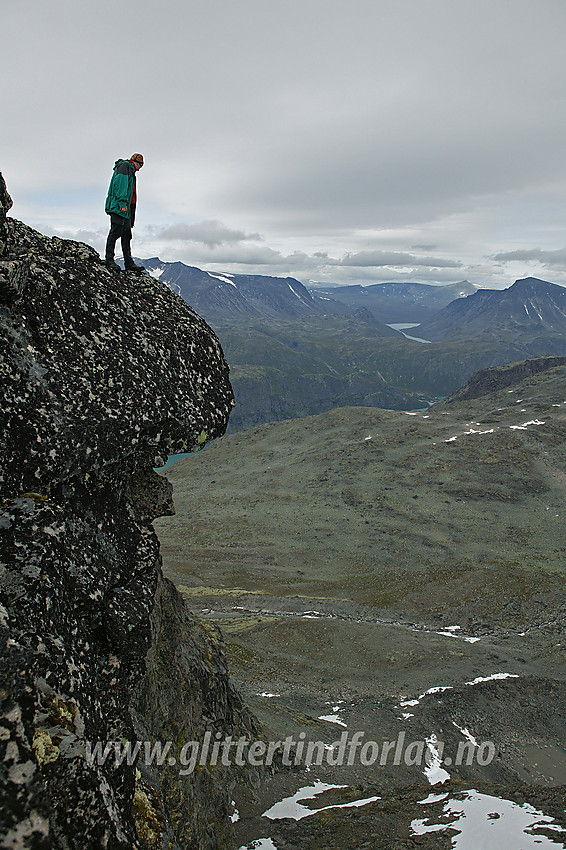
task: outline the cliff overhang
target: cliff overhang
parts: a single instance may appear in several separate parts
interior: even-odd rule
[[[110,272],[88,244],[46,237],[6,215],[12,203],[0,173],[0,369],[1,373],[0,484],[0,703],[0,843],[9,847],[122,848],[152,846],[221,846],[228,829],[227,791],[204,772],[179,784],[163,772],[140,772],[135,764],[88,763],[88,742],[131,741],[142,736],[195,737],[211,726],[227,732],[250,720],[228,680],[219,634],[206,633],[186,611],[173,586],[162,577],[158,542],[151,520],[173,511],[169,484],[151,470],[171,453],[191,451],[224,432],[233,403],[228,367],[216,336],[201,318],[167,286],[149,276]]]

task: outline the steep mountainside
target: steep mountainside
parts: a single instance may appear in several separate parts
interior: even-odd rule
[[[549,345],[554,340],[555,351],[546,353],[566,353],[566,288],[534,278],[518,279],[510,288],[503,290],[481,290],[465,299],[452,302],[433,318],[419,327],[419,334],[429,340],[439,340],[458,336],[471,338],[480,335],[496,336],[500,339],[529,340],[533,342],[538,338],[544,338]]]
[[[44,236],[5,215],[12,203],[0,174],[0,365],[1,381],[0,478],[2,509],[0,516],[0,699],[0,843],[2,847],[77,850],[160,847],[209,849],[230,846],[230,789],[222,766],[181,777],[173,764],[147,766],[126,761],[89,759],[89,747],[172,741],[173,760],[186,741],[201,740],[205,730],[241,733],[255,727],[228,679],[220,634],[188,614],[174,586],[162,576],[158,541],[151,524],[155,517],[173,512],[170,489],[151,469],[171,452],[188,451],[223,433],[234,401],[219,341],[204,321],[167,287],[148,276],[109,272],[94,250],[83,244]]]
[[[312,414],[347,404],[358,404],[396,409],[423,407],[427,404],[425,396],[414,391],[399,389],[394,380],[386,379],[380,370],[379,354],[388,340],[370,319],[352,315],[310,317],[290,322],[259,321],[244,323],[218,323],[216,327],[231,367],[231,378],[236,399],[236,406],[230,420],[230,429],[234,430],[263,422]],[[403,344],[403,338],[398,334],[399,343]]]
[[[395,336],[385,323],[406,322],[421,322],[431,317],[453,300],[464,297],[477,291],[478,286],[467,281],[444,286],[438,286],[415,283],[388,283],[365,286],[306,287],[296,279],[222,272],[207,272],[180,262],[168,263],[155,257],[141,260],[151,274],[168,284],[209,322],[252,320],[261,317],[279,320],[291,320],[296,318],[323,315],[350,315],[361,309],[372,313],[375,324],[381,328],[384,336]]]
[[[478,286],[467,281],[443,286],[438,286],[418,283],[404,282],[375,284],[363,286],[359,285],[330,287],[310,287],[311,294],[343,304],[352,309],[367,308],[381,321],[387,323],[422,322],[427,320],[452,301],[476,293]]]

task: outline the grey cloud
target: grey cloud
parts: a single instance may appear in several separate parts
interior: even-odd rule
[[[462,267],[462,263],[456,260],[431,257],[421,257],[402,252],[372,251],[349,253],[340,258],[332,258],[325,252],[316,252],[311,255],[299,250],[287,255],[266,246],[251,247],[238,247],[234,250],[223,249],[214,251],[213,255],[203,259],[217,263],[228,262],[234,264],[267,264],[289,268],[317,269],[332,268],[335,275],[336,268],[345,267],[376,268],[389,267],[435,269],[454,269]]]
[[[564,136],[564,120],[555,100],[563,85],[551,79],[528,47],[533,30],[543,29],[543,19],[523,2],[513,19],[502,17],[503,5],[494,0],[493,14],[470,16],[465,4],[438,3],[435,14],[426,3],[399,4],[399,12],[387,10],[381,30],[394,38],[365,53],[359,47],[377,36],[374,28],[360,34],[358,24],[372,14],[367,3],[355,25],[360,41],[348,55],[348,76],[329,68],[328,87],[309,77],[298,86],[293,75],[288,81],[287,109],[269,112],[269,123],[239,151],[238,166],[229,184],[219,187],[215,199],[233,209],[244,200],[247,210],[287,232],[322,230],[338,226],[387,228],[415,224],[469,210],[486,198],[566,178],[566,163],[558,140]],[[550,50],[555,71],[565,62],[554,31]],[[401,9],[411,10],[412,32],[400,26]],[[374,2],[374,13],[385,12],[384,3]],[[356,85],[349,91],[346,80],[355,79]],[[465,32],[465,38],[453,39],[456,31]]]
[[[155,236],[167,241],[174,240],[202,243],[212,249],[225,244],[231,245],[245,241],[261,241],[262,237],[257,233],[246,233],[240,230],[232,229],[215,220],[209,220],[190,225],[183,223],[176,224],[158,231]]]
[[[459,261],[440,258],[428,257],[419,257],[408,253],[400,252],[374,251],[363,251],[353,254],[347,253],[337,264],[344,266],[359,266],[364,267],[368,266],[375,267],[390,266],[440,268],[459,268],[463,265]]]
[[[107,230],[76,229],[76,230],[55,228],[40,222],[28,222],[40,232],[47,236],[76,241],[86,243],[97,250],[101,251],[105,244],[107,236]]]
[[[317,268],[321,265],[321,261],[302,252],[297,251],[289,255],[284,254],[267,246],[243,246],[239,245],[232,249],[222,248],[214,250],[212,254],[192,257],[192,261],[205,263],[224,264],[231,267],[239,265],[254,266],[269,266],[275,269],[312,269]],[[278,272],[284,275],[284,270]]]
[[[101,238],[106,237],[106,231],[101,230],[79,229],[74,230],[70,229],[62,229],[39,223],[38,227],[41,233],[48,236],[55,236],[62,239],[66,239],[83,242],[88,244]]]
[[[543,250],[538,247],[533,249],[522,249],[506,252],[502,252],[492,255],[491,259],[501,262],[513,262],[517,261],[526,262],[536,262],[546,266],[566,268],[566,248],[555,250]]]
[[[98,245],[102,239],[106,240],[106,233],[102,233],[101,231],[83,230],[79,230],[75,232],[66,231],[56,234],[60,236],[61,238],[70,239],[92,245]]]
[[[470,277],[474,278],[470,270],[464,268],[458,276],[449,270],[419,269],[418,274],[413,270],[401,270],[397,268],[369,267],[344,267],[338,272],[334,269],[323,269],[318,277],[322,285],[331,282],[341,284],[357,284],[366,285],[387,282],[414,282],[429,283],[437,285],[452,284],[470,273]],[[501,285],[509,285],[512,281],[505,279]],[[499,281],[492,287],[495,288],[499,285]]]

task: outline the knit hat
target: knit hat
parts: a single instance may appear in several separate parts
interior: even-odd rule
[[[140,165],[144,165],[144,159],[142,154],[138,153],[134,153],[130,158],[131,161],[140,163]]]

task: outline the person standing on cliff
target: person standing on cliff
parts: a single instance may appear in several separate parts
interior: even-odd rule
[[[132,229],[134,225],[136,206],[136,173],[143,167],[144,161],[142,154],[136,152],[127,160],[119,159],[115,162],[113,174],[110,183],[105,205],[105,211],[110,217],[110,229],[106,243],[105,260],[106,266],[111,269],[121,271],[120,267],[114,260],[115,243],[120,237],[124,261],[124,270],[139,272],[144,270],[143,266],[136,265],[131,256],[131,249]]]

